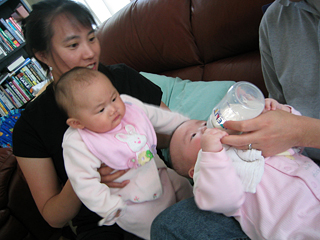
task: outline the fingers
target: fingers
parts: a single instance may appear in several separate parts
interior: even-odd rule
[[[130,181],[131,180],[126,180],[120,183],[116,182],[112,182],[106,183],[107,186],[111,188],[122,188],[126,186]]]
[[[211,129],[206,129],[201,139],[201,147],[204,152],[217,152],[221,151],[222,147],[221,142],[221,138],[222,138],[228,135],[228,133],[219,129],[213,128]]]
[[[114,181],[115,180],[123,175],[128,171],[126,170],[121,170],[114,172],[115,173],[105,175],[101,175],[101,182],[105,183]]]
[[[271,104],[271,110],[276,110],[277,108],[281,109],[281,105],[277,102],[276,101],[272,101]]]
[[[113,182],[117,179],[126,173],[129,170],[120,170],[113,173],[110,172],[110,168],[113,172],[113,169],[107,166],[105,166],[99,169],[99,170],[101,177],[101,183],[105,183],[108,186],[112,188],[122,188],[127,185],[130,181],[128,180],[126,180],[120,183],[118,182]]]
[[[271,106],[272,102],[269,98],[266,98],[265,101],[265,110],[271,110]]]
[[[256,120],[260,118],[260,116],[257,117],[257,118],[241,121],[227,121],[224,123],[224,127],[228,129],[233,130],[240,132],[249,132],[253,131],[257,129],[257,125],[259,124],[259,120]]]
[[[227,121],[224,125],[227,129],[235,130],[243,133],[240,135],[229,135],[222,138],[221,141],[224,144],[230,145],[242,150],[248,150],[248,146],[251,142],[253,148],[254,144],[258,142],[257,140],[259,137],[259,133],[255,132],[260,129],[261,129],[261,123],[262,123],[261,119],[263,114],[253,119],[242,121]]]
[[[247,150],[248,148],[248,144],[252,143],[251,144],[253,145],[254,144],[253,140],[254,138],[253,134],[244,134],[240,135],[229,135],[222,138],[221,141],[224,145],[225,144],[237,147],[238,149]]]
[[[270,98],[266,98],[265,101],[265,109],[268,110],[276,110],[277,108],[282,109],[280,108],[279,107],[280,104],[275,100]]]
[[[102,163],[101,167],[98,169],[98,173],[99,172],[101,176],[108,175],[112,172],[114,171],[114,169],[108,166],[103,163]]]

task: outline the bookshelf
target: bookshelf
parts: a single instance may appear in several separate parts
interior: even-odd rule
[[[25,49],[25,43],[19,22],[22,19],[28,15],[31,10],[29,4],[24,0],[0,0],[0,117],[4,117],[12,110],[26,107],[24,106],[35,97],[33,90],[39,86],[47,80],[46,75],[38,62],[33,58],[30,59]]]
[[[4,68],[21,55],[25,56],[23,57],[28,57],[28,56],[24,48],[25,44],[23,43],[12,51],[6,54],[8,55],[0,59],[0,71],[1,73],[3,68]],[[0,18],[7,19],[9,18],[19,4],[20,3],[22,4],[23,2],[19,0],[0,0]]]

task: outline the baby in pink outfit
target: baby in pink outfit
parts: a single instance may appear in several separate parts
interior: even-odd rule
[[[192,188],[188,180],[180,176],[171,169],[167,168],[163,161],[157,156],[156,147],[157,141],[155,131],[165,134],[171,134],[179,124],[187,120],[187,118],[177,113],[162,110],[158,107],[145,104],[134,98],[126,95],[120,95],[106,76],[99,72],[84,68],[75,68],[62,76],[55,86],[55,96],[58,104],[68,115],[67,123],[70,127],[65,133],[62,145],[66,171],[73,188],[78,197],[88,208],[101,216],[100,225],[111,225],[116,223],[125,230],[145,239],[149,239],[151,224],[155,217],[166,208],[181,200],[192,196]],[[116,170],[130,169],[116,181],[121,182],[125,180],[131,180],[124,188],[110,188],[104,184],[100,183],[100,175],[97,170],[103,163]]]
[[[192,178],[194,182],[194,195],[197,206],[203,210],[216,212],[235,217],[239,222],[244,232],[252,239],[320,239],[319,225],[320,221],[320,168],[310,159],[300,154],[295,149],[291,149],[281,154],[263,159],[263,172],[260,179],[256,180],[254,187],[254,192],[246,191],[244,184],[243,177],[236,169],[233,157],[241,158],[246,155],[261,157],[261,152],[252,148],[255,154],[251,154],[251,150],[243,151],[222,144],[221,139],[228,134],[218,129],[207,129],[205,121],[189,120],[178,127],[172,137],[170,145],[170,152],[173,168],[181,175]],[[280,109],[298,114],[293,108],[279,104],[275,100],[266,99],[266,110]],[[251,161],[242,162],[250,167]]]

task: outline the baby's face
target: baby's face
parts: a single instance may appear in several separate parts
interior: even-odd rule
[[[95,132],[102,133],[109,131],[113,129],[119,125],[126,111],[125,106],[118,92],[111,83],[105,76],[100,77],[102,78],[98,77],[90,85],[83,89],[83,93],[79,95],[78,101],[82,103],[78,110],[77,117],[80,121],[83,126],[88,129]]]
[[[172,137],[170,144],[170,152],[172,161],[175,166],[174,161],[182,161],[184,162],[179,164],[185,164],[190,165],[190,167],[194,166],[195,162],[196,162],[198,153],[201,148],[201,138],[206,129],[207,129],[205,121],[195,120],[189,120],[180,125],[175,131]]]

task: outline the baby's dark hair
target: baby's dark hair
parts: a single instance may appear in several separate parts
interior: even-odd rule
[[[180,159],[182,158],[178,156],[175,156],[173,159],[170,153],[170,147],[169,149],[169,153],[171,165],[174,170],[180,175],[187,178],[190,178],[187,172],[187,170],[184,164],[181,164],[183,160],[184,159]]]
[[[171,167],[180,175],[187,178],[190,178],[188,174],[188,169],[186,165],[187,164],[181,164],[183,163],[183,159],[180,158],[183,158],[179,155],[173,154],[174,152],[174,148],[178,147],[171,144],[171,142],[172,136],[174,135],[176,131],[184,122],[177,126],[176,128],[172,134],[171,136],[169,148],[166,150],[168,151],[167,156],[170,166]]]
[[[51,40],[53,36],[53,27],[52,25],[53,21],[57,16],[64,15],[72,22],[75,24],[79,24],[85,27],[93,27],[96,23],[94,18],[90,12],[83,4],[70,0],[44,0],[32,5],[33,9],[27,18],[23,22],[22,27],[26,42],[26,49],[30,57],[35,57],[35,53],[40,52],[49,52],[51,45]],[[41,64],[44,69],[48,72],[49,68],[46,64],[37,59]]]
[[[73,111],[77,105],[76,98],[79,89],[82,89],[92,83],[94,78],[99,76],[100,72],[90,69],[83,67],[76,67],[63,74],[54,86],[55,99],[59,108],[70,118],[73,113]]]

